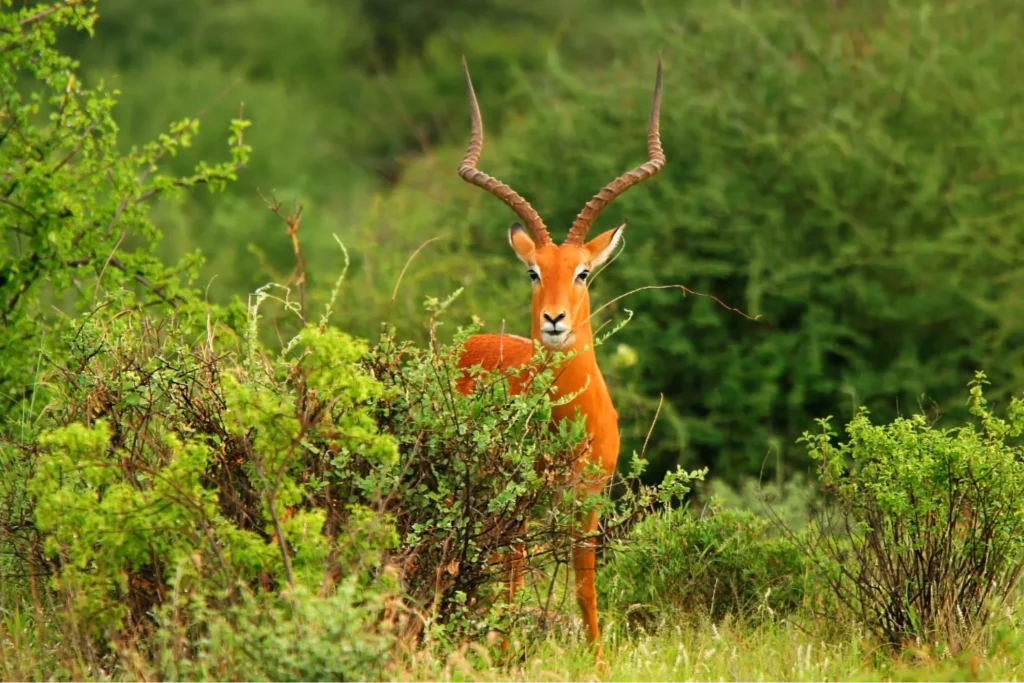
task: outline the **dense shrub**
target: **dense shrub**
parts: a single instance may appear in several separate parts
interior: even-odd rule
[[[750,512],[712,506],[697,514],[687,508],[667,509],[640,521],[627,537],[613,547],[614,555],[599,573],[601,595],[612,610],[625,615],[627,621],[656,625],[660,619],[676,619],[685,614],[705,614],[717,619],[728,613],[738,616],[756,616],[790,612],[801,603],[805,587],[806,559],[798,546],[776,533],[768,520]]]
[[[846,426],[848,441],[834,445],[829,420],[822,420],[820,433],[804,435],[811,457],[817,461],[819,477],[829,496],[821,532],[811,546],[835,597],[855,612],[884,641],[899,644],[914,638],[945,641],[958,648],[988,620],[992,612],[1016,594],[1015,589],[1024,566],[1024,451],[1016,440],[1024,431],[1024,401],[1015,397],[1008,406],[1006,420],[995,416],[983,394],[984,374],[979,373],[971,385],[969,408],[976,421],[958,427],[938,430],[920,414],[874,426],[864,409]]]
[[[263,680],[282,681],[329,680],[342,681],[386,679],[384,672],[392,657],[393,635],[388,623],[381,623],[380,615],[386,604],[378,593],[366,591],[354,575],[343,579],[331,594],[320,595],[303,588],[284,591],[280,597],[263,593],[255,594],[243,591],[236,603],[226,610],[210,609],[201,596],[175,591],[169,603],[158,611],[159,628],[150,647],[155,653],[156,672],[144,667],[135,674],[159,675],[163,680]]]
[[[113,626],[139,627],[153,606],[166,600],[168,581],[186,566],[204,591],[226,592],[238,581],[274,588],[296,585],[314,588],[358,567],[340,563],[336,555],[344,551],[370,564],[395,541],[386,517],[369,514],[363,506],[381,497],[397,477],[398,449],[392,437],[380,434],[370,411],[385,391],[361,366],[367,345],[336,331],[308,328],[279,355],[265,355],[252,345],[241,347],[243,364],[232,363],[221,356],[238,338],[212,320],[209,336],[190,342],[189,321],[173,319],[159,326],[138,309],[121,309],[115,300],[76,325],[64,357],[54,359],[57,369],[47,377],[58,397],[39,437],[17,446],[34,471],[29,485],[37,530],[43,534],[58,582],[93,629],[101,633]]]
[[[437,629],[427,635],[444,639],[497,626],[494,602],[500,602],[503,563],[495,562],[494,553],[508,551],[519,541],[546,548],[546,553],[566,557],[576,504],[570,490],[578,480],[577,463],[568,456],[582,437],[582,423],[564,423],[562,430],[548,430],[553,405],[547,392],[553,378],[550,369],[536,375],[525,393],[510,395],[507,377],[497,374],[478,383],[478,391],[467,397],[455,392],[457,346],[424,351],[410,344],[397,344],[389,334],[376,349],[370,368],[389,390],[387,402],[380,405],[379,421],[396,439],[402,451],[402,473],[381,508],[394,515],[402,545],[390,557],[400,568],[405,594]]]
[[[64,349],[41,380],[50,386],[54,403],[27,439],[9,439],[2,452],[30,482],[3,480],[0,491],[27,513],[1,524],[6,539],[38,574],[53,573],[53,586],[68,602],[72,617],[93,636],[120,639],[152,632],[152,615],[182,590],[201,597],[209,610],[231,612],[250,591],[269,612],[290,615],[298,606],[266,597],[282,590],[322,594],[302,609],[329,609],[336,585],[356,583],[365,598],[379,607],[391,598],[407,618],[395,621],[400,637],[447,647],[495,628],[507,630],[514,615],[501,598],[502,565],[494,556],[521,541],[531,546],[529,571],[569,563],[572,527],[583,508],[601,505],[607,531],[620,531],[657,500],[668,502],[686,493],[691,474],[676,472],[659,488],[635,487],[614,505],[606,498],[581,499],[573,493],[580,469],[569,455],[582,435],[582,423],[566,422],[551,430],[551,373],[540,356],[527,391],[510,396],[506,376],[481,377],[473,395],[455,392],[457,347],[416,348],[387,336],[377,348],[323,325],[309,325],[274,353],[259,344],[257,330],[268,293],[255,294],[240,336],[216,308],[197,318],[184,311],[160,323],[116,296],[72,326]],[[255,637],[250,621],[229,621],[233,639]],[[282,632],[268,631],[259,637],[280,638],[296,625],[283,616]],[[373,653],[383,641],[369,628]]]

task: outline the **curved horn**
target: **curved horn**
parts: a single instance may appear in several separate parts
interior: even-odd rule
[[[648,161],[634,169],[623,174],[608,184],[588,202],[578,215],[569,232],[566,243],[582,245],[591,226],[604,208],[629,188],[657,174],[665,165],[666,159],[661,145],[659,127],[662,79],[662,63],[659,55],[654,93],[647,135]]]
[[[477,169],[477,164],[481,155],[483,144],[483,127],[481,113],[472,83],[465,56],[462,60],[471,116],[472,131],[470,144],[459,168],[459,175],[466,181],[480,187],[502,200],[518,215],[530,230],[538,247],[550,243],[551,239],[547,229],[539,215],[525,199],[501,181]]]

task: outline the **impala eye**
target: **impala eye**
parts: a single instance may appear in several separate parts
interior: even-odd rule
[[[590,271],[588,270],[583,270],[577,275],[577,279],[581,282],[585,282],[586,281]]]
[[[540,276],[538,272],[532,269],[527,271],[532,282],[536,283],[540,281]]]

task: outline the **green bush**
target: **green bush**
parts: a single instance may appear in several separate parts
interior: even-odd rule
[[[384,672],[391,659],[394,635],[388,624],[381,622],[380,615],[386,604],[378,593],[366,591],[355,576],[348,576],[328,595],[319,595],[302,588],[284,591],[280,596],[243,592],[235,605],[224,611],[210,609],[200,596],[175,592],[172,600],[159,611],[157,619],[159,626],[153,642],[155,671],[144,670],[136,673],[157,674],[162,680],[315,681],[330,680],[341,681],[386,680]]]
[[[186,566],[196,566],[194,579],[206,590],[225,591],[237,582],[264,581],[270,589],[296,585],[318,588],[327,573],[354,569],[330,559],[345,550],[368,562],[395,541],[386,516],[370,515],[377,525],[365,525],[363,507],[383,495],[397,475],[398,451],[393,437],[379,433],[372,411],[385,389],[361,367],[368,346],[337,331],[306,328],[281,355],[266,356],[256,348],[241,349],[243,364],[226,363],[220,356],[237,338],[227,329],[190,343],[189,321],[168,321],[159,331],[143,311],[117,308],[115,300],[77,325],[50,381],[58,398],[39,438],[21,445],[23,457],[34,465],[30,487],[36,524],[61,587],[97,634],[123,625],[140,627],[153,606],[166,600],[168,581]],[[359,537],[372,531],[377,545]]]
[[[769,521],[750,512],[711,507],[698,515],[685,508],[663,510],[641,521],[612,548],[614,554],[599,574],[600,594],[611,610],[625,615],[627,621],[656,625],[660,620],[677,618],[685,614],[701,613],[719,619],[730,613],[736,616],[759,616],[789,613],[801,604],[805,589],[807,563],[800,548],[789,540],[775,533]]]
[[[836,445],[828,418],[821,421],[821,432],[803,436],[829,499],[823,513],[824,521],[811,547],[833,595],[887,643],[902,644],[912,639],[938,640],[959,648],[985,625],[993,611],[1017,596],[1015,589],[1024,567],[1024,452],[1017,439],[1024,431],[1024,401],[1016,397],[1008,404],[1006,420],[992,412],[982,391],[985,375],[979,372],[971,384],[969,409],[976,421],[958,427],[939,430],[921,414],[880,425],[871,424],[867,410],[861,410],[845,429],[849,440]]]
[[[558,431],[549,429],[553,405],[549,392],[554,374],[550,367],[537,374],[522,394],[510,395],[507,375],[482,376],[474,393],[466,397],[454,390],[458,346],[422,349],[385,334],[371,361],[372,372],[388,390],[387,400],[379,404],[378,418],[383,429],[395,437],[402,454],[402,475],[381,507],[395,517],[402,545],[389,557],[400,569],[404,589],[413,606],[429,616],[429,637],[451,645],[469,633],[482,637],[489,628],[509,626],[495,606],[500,605],[501,563],[495,565],[493,554],[509,550],[520,540],[546,547],[548,556],[568,553],[571,527],[579,504],[570,493],[579,476],[573,458],[555,456],[572,452],[583,435],[583,423],[563,423]],[[463,339],[470,330],[464,330],[456,338]],[[533,559],[544,560],[544,551]]]
[[[481,637],[490,628],[510,629],[519,612],[493,609],[503,575],[491,556],[524,541],[529,548],[523,574],[545,577],[552,568],[571,566],[572,531],[584,511],[597,507],[607,536],[619,534],[636,522],[655,501],[667,503],[684,497],[705,472],[671,471],[657,487],[640,486],[635,478],[645,463],[634,458],[634,474],[627,479],[627,491],[613,501],[608,496],[579,497],[575,490],[582,477],[592,476],[593,462],[584,466],[571,456],[585,433],[583,422],[564,421],[552,430],[554,365],[563,356],[545,351],[539,345],[523,393],[510,395],[508,380],[523,370],[480,375],[474,391],[465,397],[454,390],[459,345],[476,327],[458,330],[454,345],[425,350],[409,343],[397,344],[389,332],[374,350],[373,372],[391,392],[381,406],[381,427],[397,439],[402,455],[403,475],[384,507],[397,521],[401,547],[389,557],[400,565],[405,595],[437,625],[427,635],[452,646],[463,636]],[[553,579],[548,585],[534,585],[532,593],[546,603],[555,587]],[[436,316],[451,304],[452,300],[427,302],[435,310],[430,325],[436,330]]]
[[[417,617],[398,635],[447,648],[496,628],[507,630],[514,614],[499,596],[503,577],[493,555],[524,541],[532,546],[531,563],[568,562],[574,521],[583,508],[600,505],[610,532],[632,522],[655,498],[667,502],[686,493],[691,474],[676,472],[658,489],[641,487],[615,504],[605,498],[581,499],[573,493],[581,472],[570,456],[583,433],[583,423],[565,422],[550,430],[552,371],[541,356],[527,392],[510,396],[505,376],[480,377],[473,395],[455,392],[457,346],[423,350],[387,336],[376,348],[324,325],[307,325],[275,353],[257,341],[262,308],[269,305],[268,289],[255,294],[241,335],[235,333],[227,315],[213,308],[200,318],[184,311],[158,324],[122,292],[73,324],[63,350],[40,380],[51,387],[52,405],[26,440],[11,439],[4,454],[30,482],[5,479],[0,485],[4,498],[19,499],[29,514],[0,522],[0,528],[36,573],[53,573],[51,586],[67,603],[68,617],[99,639],[146,638],[154,628],[152,616],[183,590],[206,599],[210,610],[230,612],[248,590],[273,613],[272,591],[327,591],[309,609],[327,609],[334,587],[354,580],[368,599],[390,595]],[[241,639],[249,626],[234,624]],[[434,301],[435,315],[447,304]]]

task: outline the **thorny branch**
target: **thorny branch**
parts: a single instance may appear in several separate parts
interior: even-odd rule
[[[299,236],[299,230],[301,225],[302,213],[304,208],[302,204],[298,204],[295,210],[287,216],[281,210],[282,204],[272,192],[270,200],[260,191],[261,197],[273,213],[284,222],[287,228],[287,233],[291,241],[296,264],[288,280],[289,285],[294,283],[299,288],[300,298],[300,310],[301,316],[305,321],[306,301],[306,270],[307,260],[302,248]]]

